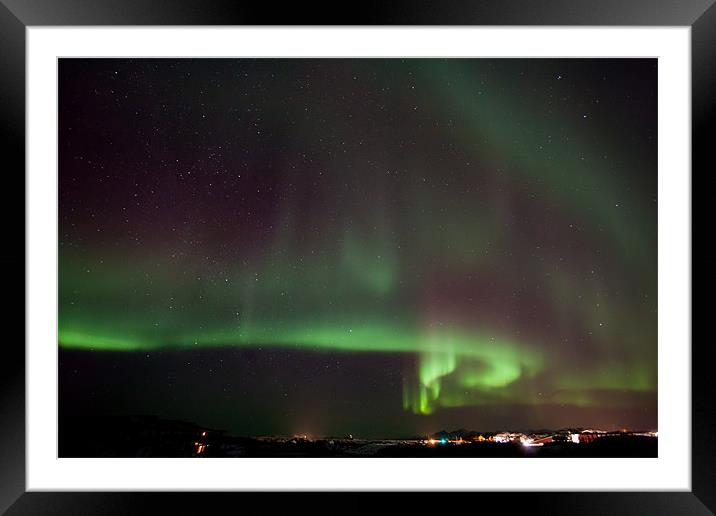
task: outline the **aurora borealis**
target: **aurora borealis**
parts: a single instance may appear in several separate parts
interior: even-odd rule
[[[504,428],[508,425],[596,425],[656,427],[657,290],[656,59],[61,59],[59,67],[59,325],[61,409],[136,413],[152,411],[247,433],[314,432],[406,435],[450,426]]]

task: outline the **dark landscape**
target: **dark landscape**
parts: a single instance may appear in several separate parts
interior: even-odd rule
[[[60,457],[212,457],[216,458],[247,457],[503,457],[657,457],[658,439],[656,432],[608,431],[590,429],[530,430],[522,432],[479,432],[462,429],[449,432],[441,431],[430,435],[391,439],[363,439],[353,435],[343,436],[313,437],[307,435],[238,437],[229,435],[223,430],[212,429],[182,421],[161,419],[154,416],[109,416],[94,418],[71,417],[62,419],[60,429]]]

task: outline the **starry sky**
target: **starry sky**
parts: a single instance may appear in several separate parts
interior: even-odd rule
[[[405,436],[461,427],[486,430],[571,426],[657,429],[657,61],[653,59],[61,59],[59,63],[59,343],[60,413],[154,414],[221,428],[238,435],[309,433],[315,435]]]

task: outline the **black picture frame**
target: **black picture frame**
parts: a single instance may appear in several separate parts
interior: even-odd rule
[[[0,0],[0,108],[2,115],[0,144],[4,163],[12,164],[4,169],[6,193],[2,207],[7,232],[14,230],[23,241],[25,228],[17,223],[20,208],[8,200],[24,201],[25,129],[25,30],[27,26],[138,25],[566,25],[690,26],[692,41],[692,170],[711,171],[707,158],[712,144],[707,135],[715,132],[716,92],[716,0],[494,0],[438,2],[423,0],[322,5],[296,2],[278,6],[268,2],[241,2],[234,0],[166,0],[159,2],[135,0]],[[238,503],[253,503],[254,493],[53,493],[25,492],[25,341],[24,336],[6,337],[0,362],[0,510],[12,514],[118,514],[172,511],[202,513],[213,507],[213,511],[236,509]],[[521,508],[533,513],[566,514],[710,514],[716,513],[716,444],[712,437],[715,409],[710,381],[711,364],[708,358],[708,343],[701,341],[692,345],[692,492],[681,492],[491,493],[452,494],[471,504],[498,503],[502,513]],[[26,259],[23,243],[21,254],[8,246],[3,254],[7,286],[19,286]],[[19,321],[25,304],[10,298],[7,321]],[[260,500],[265,510],[284,500],[285,496],[271,495]],[[359,509],[363,498],[352,501],[341,500],[341,506]]]

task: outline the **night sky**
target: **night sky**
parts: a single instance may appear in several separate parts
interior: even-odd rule
[[[314,435],[406,436],[462,427],[483,431],[566,426],[657,429],[657,61],[644,59],[60,59],[59,70],[59,340],[60,414],[153,414],[225,429],[237,435],[308,433]]]

